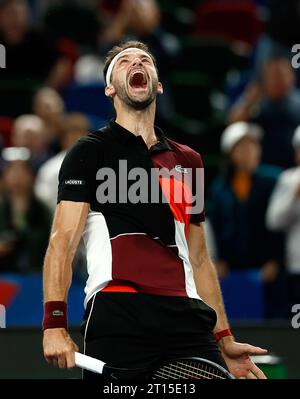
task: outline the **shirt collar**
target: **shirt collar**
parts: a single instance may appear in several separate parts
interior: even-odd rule
[[[114,134],[117,139],[122,143],[125,144],[139,137],[134,134],[119,124],[114,120],[109,121],[109,127]],[[163,131],[158,126],[154,126],[155,132],[156,135],[159,141],[159,142],[152,146],[150,150],[151,152],[153,151],[157,151],[168,150],[173,151]]]

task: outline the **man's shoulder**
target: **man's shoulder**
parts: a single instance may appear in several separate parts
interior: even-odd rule
[[[106,140],[110,138],[110,130],[109,126],[104,126],[96,130],[94,130],[90,132],[85,136],[78,140],[81,142],[88,143],[97,143],[97,144],[105,142]]]
[[[200,153],[196,151],[187,145],[180,143],[169,138],[167,138],[167,140],[173,151],[174,151],[178,154],[179,154],[188,160],[192,163],[196,162],[197,164],[201,163],[202,165],[202,159]]]
[[[189,146],[178,142],[174,140],[167,137],[167,141],[168,141],[173,150],[180,152],[185,153],[196,155],[199,157],[199,153],[198,153],[190,147]]]
[[[109,130],[107,126],[104,127],[99,129],[88,133],[88,134],[80,138],[73,146],[73,148],[81,149],[91,149],[95,147],[99,150],[99,146],[100,147],[104,145],[108,142],[111,141],[111,137],[109,135]]]
[[[108,151],[105,147],[105,143],[109,140],[99,131],[89,133],[78,140],[69,148],[63,160],[63,166],[69,165],[73,163],[88,164],[93,164],[101,159],[103,154]]]

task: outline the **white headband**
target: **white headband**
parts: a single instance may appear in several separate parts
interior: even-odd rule
[[[116,55],[112,60],[108,68],[106,75],[106,84],[108,87],[111,83],[111,77],[113,69],[117,61],[123,54],[128,52],[130,51],[134,51],[138,50],[148,55],[147,53],[140,49],[136,48],[127,48]]]

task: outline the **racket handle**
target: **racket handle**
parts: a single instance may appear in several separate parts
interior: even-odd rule
[[[105,363],[99,360],[89,356],[82,354],[78,352],[75,352],[75,362],[76,366],[95,373],[102,374]]]

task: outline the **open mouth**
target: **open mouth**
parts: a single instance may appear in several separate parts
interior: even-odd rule
[[[147,86],[147,79],[146,74],[142,71],[134,71],[130,76],[129,81],[129,85],[134,89],[145,89]]]

